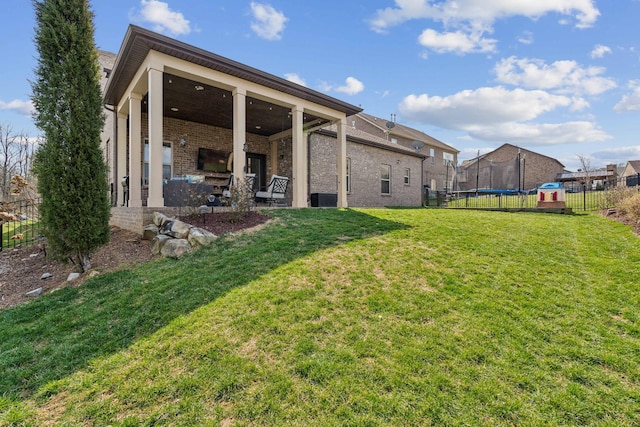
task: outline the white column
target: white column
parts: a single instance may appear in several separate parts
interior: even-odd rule
[[[163,170],[162,154],[163,146],[163,72],[155,69],[148,69],[148,106],[149,140],[149,193],[147,203],[147,207],[164,207],[162,172]]]
[[[341,208],[348,208],[346,180],[346,171],[347,158],[346,147],[346,119],[342,118],[337,123],[337,178],[338,186],[337,190],[338,194],[337,206]]]
[[[118,196],[117,206],[124,206],[126,202],[124,198],[124,189],[121,184],[121,180],[126,176],[127,170],[126,164],[127,160],[127,154],[126,150],[127,142],[127,114],[118,112],[117,117],[116,154],[116,183]]]
[[[233,90],[233,171],[235,180],[244,179],[246,168],[246,154],[244,151],[244,146],[246,142],[246,90],[243,88],[237,88]]]
[[[303,108],[297,106],[292,109],[292,140],[293,174],[292,179],[293,199],[292,206],[299,208],[308,206],[307,185],[308,166],[307,161],[307,145],[303,128]]]
[[[278,149],[278,140],[272,140],[270,143],[271,168],[271,173],[274,174],[278,175],[278,162],[279,158]]]
[[[129,100],[129,115],[130,119],[129,128],[129,180],[130,184],[129,207],[142,207],[141,185],[142,175],[141,169],[142,163],[141,128],[141,105],[142,95],[135,93],[131,93]]]

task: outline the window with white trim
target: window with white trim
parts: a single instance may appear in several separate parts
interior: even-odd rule
[[[430,163],[435,163],[435,150],[434,148],[430,148],[429,151],[430,159]]]
[[[171,179],[172,175],[172,144],[169,142],[163,142],[162,159],[163,163],[162,170],[162,179],[167,180]],[[143,172],[143,185],[149,185],[149,144],[148,139],[144,139]]]
[[[383,164],[381,166],[381,195],[390,195],[391,185],[391,166]]]
[[[405,168],[404,171],[404,184],[406,185],[410,185],[410,168]]]

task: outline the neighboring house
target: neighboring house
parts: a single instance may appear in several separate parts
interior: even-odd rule
[[[640,185],[640,160],[633,160],[627,162],[620,175],[620,179],[619,184],[626,186],[635,186]]]
[[[200,181],[220,194],[231,173],[236,177],[255,172],[258,187],[265,189],[272,174],[289,176],[288,205],[295,207],[307,207],[315,193],[332,193],[339,207],[355,206],[420,205],[422,198],[422,166],[427,153],[354,129],[351,118],[362,111],[358,107],[262,71],[139,27],[130,25],[117,56],[99,51],[100,62],[105,72],[103,83],[107,120],[103,133],[102,143],[110,170],[113,203],[112,224],[139,232],[152,211],[166,208],[168,182],[177,177]],[[127,176],[127,193],[121,184]]]
[[[427,185],[432,190],[443,190],[450,191],[454,189],[458,150],[416,129],[388,120],[382,119],[362,112],[348,118],[348,126],[385,140],[393,145],[402,147],[419,152],[427,156],[424,166],[422,184]],[[425,145],[417,151],[413,145],[416,140]]]
[[[614,164],[610,164],[603,168],[594,169],[585,171],[581,170],[574,172],[563,172],[558,174],[555,179],[556,182],[562,182],[564,188],[568,191],[582,191],[584,185],[591,190],[609,188],[616,185],[618,181],[618,175],[617,166]]]
[[[504,144],[495,150],[475,158],[464,161],[458,169],[457,177],[460,190],[467,191],[478,189],[513,190],[529,190],[539,187],[542,183],[553,182],[558,174],[564,172],[564,166],[556,159],[510,144]]]

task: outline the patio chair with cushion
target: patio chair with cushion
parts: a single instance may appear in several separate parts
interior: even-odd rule
[[[287,206],[286,201],[286,191],[288,186],[289,178],[283,176],[273,175],[266,191],[260,191],[256,192],[255,197],[256,202],[270,203],[270,206],[279,205]]]
[[[256,175],[252,173],[250,174],[245,174],[245,184],[250,197],[253,197],[254,191],[255,179]],[[231,189],[235,184],[234,179],[234,175],[232,172],[230,175],[228,184],[226,189],[223,191],[222,196],[227,199],[231,198]]]

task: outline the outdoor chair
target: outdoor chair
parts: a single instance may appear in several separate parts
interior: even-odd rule
[[[258,191],[255,195],[256,202],[261,202],[268,203],[272,206],[277,205],[283,205],[287,207],[285,198],[289,180],[288,177],[273,175],[266,191]]]
[[[249,174],[245,174],[245,180],[244,185],[245,183],[250,198],[252,198],[255,191],[254,189],[255,181],[255,174],[251,173]],[[223,198],[231,199],[231,189],[235,184],[234,179],[234,175],[235,174],[231,173],[229,179],[227,187],[222,193]]]

